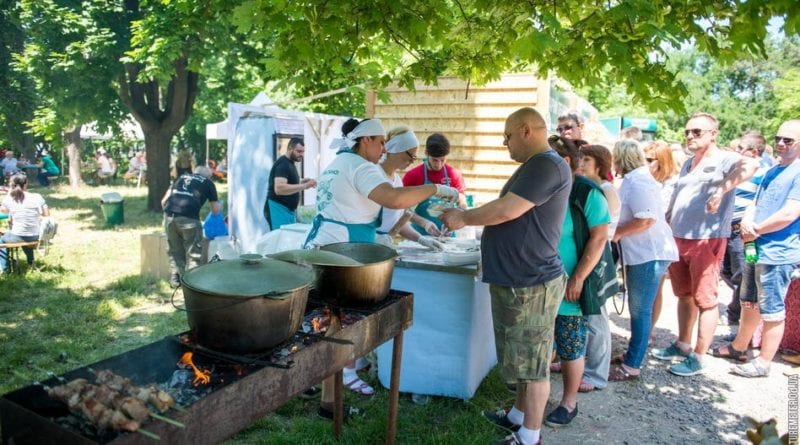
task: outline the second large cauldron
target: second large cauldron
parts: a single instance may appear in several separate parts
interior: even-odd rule
[[[316,297],[323,301],[341,306],[350,307],[368,306],[383,300],[389,292],[397,252],[393,249],[383,245],[371,243],[336,243],[320,247],[320,250],[300,250],[281,252],[270,256],[274,258],[312,266],[317,273],[314,286]]]

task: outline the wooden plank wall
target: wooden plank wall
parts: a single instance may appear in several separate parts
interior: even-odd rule
[[[451,153],[447,161],[463,173],[467,187],[467,193],[474,195],[476,205],[495,199],[508,178],[518,166],[509,156],[503,141],[504,121],[509,114],[523,106],[533,106],[546,116],[550,82],[529,74],[507,74],[501,80],[479,87],[453,77],[440,77],[437,86],[416,85],[416,91],[398,88],[388,88],[391,102],[385,103],[376,100],[374,94],[368,94],[366,108],[368,116],[380,118],[387,130],[397,125],[407,125],[415,131],[421,143],[421,158],[425,139],[434,132],[443,133],[451,142]]]

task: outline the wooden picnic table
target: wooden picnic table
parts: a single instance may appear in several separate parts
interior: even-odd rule
[[[0,243],[0,248],[7,249],[8,272],[13,273],[20,273],[21,269],[19,265],[19,249],[27,247],[34,249],[38,248],[39,241],[20,241],[18,242],[14,242]]]

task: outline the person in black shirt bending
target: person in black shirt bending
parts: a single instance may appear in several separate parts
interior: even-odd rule
[[[303,160],[305,149],[302,138],[292,138],[289,142],[286,154],[278,158],[273,165],[269,176],[267,201],[264,209],[264,213],[271,230],[275,230],[286,224],[292,224],[296,222],[296,212],[300,199],[300,193],[304,190],[316,186],[316,181],[311,178],[300,179],[295,163]]]
[[[210,169],[204,166],[199,166],[194,169],[194,174],[184,174],[178,177],[162,199],[161,203],[164,210],[164,226],[168,243],[168,253],[171,274],[170,285],[176,289],[180,284],[180,276],[187,271],[199,265],[202,255],[202,225],[199,215],[200,210],[205,202],[209,200],[211,212],[216,216],[222,210],[219,202],[216,187],[210,179],[212,173]]]

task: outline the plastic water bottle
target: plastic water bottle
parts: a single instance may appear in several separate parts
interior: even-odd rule
[[[748,264],[756,264],[758,260],[758,250],[755,241],[751,241],[744,244],[744,248],[745,258],[745,262]]]

